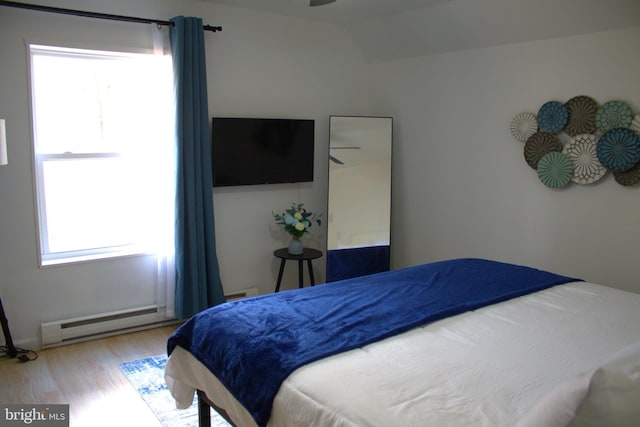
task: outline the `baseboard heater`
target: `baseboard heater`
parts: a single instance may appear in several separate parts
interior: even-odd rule
[[[43,323],[41,324],[42,340],[42,348],[47,348],[132,332],[178,323],[176,319],[166,318],[166,308],[154,305],[94,315]],[[258,295],[258,288],[249,288],[225,294],[227,301],[231,301]]]
[[[47,348],[115,335],[130,332],[138,331],[155,327],[177,323],[175,319],[167,318],[165,309],[157,306],[147,306],[132,309],[116,311],[97,315],[74,318],[51,322],[41,323],[42,339],[42,347]]]
[[[254,287],[255,288],[249,288],[233,292],[225,293],[225,297],[227,302],[259,295],[259,289]]]

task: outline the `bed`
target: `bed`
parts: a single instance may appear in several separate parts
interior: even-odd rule
[[[187,408],[198,392],[201,427],[207,424],[210,405],[236,426],[522,426],[640,426],[640,295],[526,267],[479,259],[455,259],[222,304],[198,314],[181,326],[169,339],[165,378],[178,408]]]

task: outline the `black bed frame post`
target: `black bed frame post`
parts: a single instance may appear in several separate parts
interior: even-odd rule
[[[197,392],[198,400],[198,411],[199,427],[211,427],[211,421],[210,406],[207,402],[207,400],[202,391],[198,390]]]
[[[228,413],[223,409],[211,401],[202,390],[197,390],[198,404],[198,411],[199,427],[211,427],[211,409],[212,409],[225,420],[233,427],[238,427],[231,419]]]

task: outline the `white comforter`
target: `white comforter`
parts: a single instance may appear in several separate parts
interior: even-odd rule
[[[297,370],[283,383],[275,399],[269,425],[274,427],[301,426],[492,426],[514,426],[558,384],[601,365],[615,352],[640,341],[640,295],[587,283],[570,283],[426,325],[395,337],[313,363]],[[238,426],[255,426],[253,420],[207,369],[179,346],[169,358],[166,370],[167,383],[179,407],[189,407],[196,389],[204,390],[213,402],[226,409]]]

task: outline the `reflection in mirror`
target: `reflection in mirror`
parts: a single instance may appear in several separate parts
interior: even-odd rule
[[[383,117],[330,116],[330,118],[327,253],[327,282],[390,270],[391,166],[392,138],[392,117]]]

